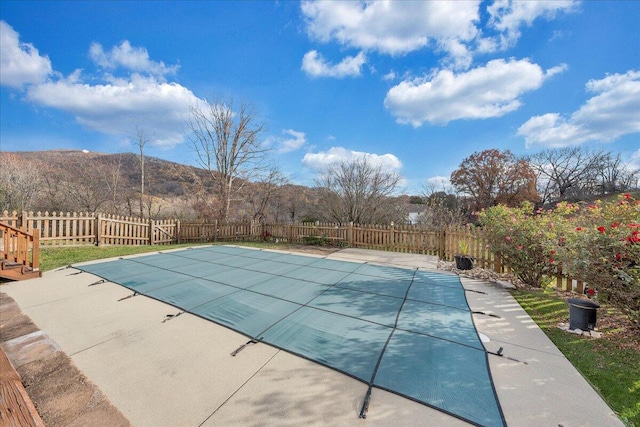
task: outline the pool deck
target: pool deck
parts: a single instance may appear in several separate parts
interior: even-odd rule
[[[47,272],[40,278],[3,285],[1,290],[10,296],[43,332],[54,351],[64,351],[84,374],[97,386],[134,426],[257,426],[274,425],[389,426],[406,425],[467,426],[466,422],[399,396],[374,388],[366,420],[358,417],[367,389],[365,384],[330,369],[264,344],[249,345],[232,358],[231,353],[248,341],[245,336],[190,314],[170,318],[179,312],[176,308],[140,295],[130,298],[131,290],[109,282],[92,285],[98,277],[70,268]],[[501,285],[461,278],[471,310],[499,316],[474,314],[474,321],[479,332],[490,339],[484,344],[489,352],[503,348],[502,357],[489,355],[492,377],[508,426],[624,426],[614,413]],[[436,259],[426,256],[354,249],[345,249],[329,255],[329,259],[374,263],[436,271]],[[19,360],[24,347],[12,345],[11,340],[2,344],[10,359]]]

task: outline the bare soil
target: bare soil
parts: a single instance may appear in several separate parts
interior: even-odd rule
[[[307,245],[290,245],[287,249],[295,252],[326,256],[341,250],[344,248],[336,246]]]

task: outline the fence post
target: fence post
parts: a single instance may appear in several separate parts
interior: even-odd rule
[[[26,229],[26,225],[27,221],[25,219],[25,212],[23,211],[21,211],[17,219],[17,221],[16,228],[20,229],[24,229],[22,228],[25,227],[25,231],[29,231],[27,230]]]
[[[39,269],[39,254],[40,234],[40,230],[36,228],[33,230],[32,253],[32,262],[31,267],[34,269]]]
[[[503,273],[502,259],[499,253],[494,253],[494,271],[498,273]]]
[[[150,245],[154,245],[154,223],[155,223],[153,219],[150,219],[149,222],[149,243]]]
[[[446,234],[446,227],[442,226],[440,230],[439,243],[439,257],[441,260],[445,260],[446,252],[445,254]]]
[[[394,251],[396,250],[396,227],[395,223],[391,220],[391,233],[389,233],[389,237],[390,241],[389,243],[391,246],[391,250]],[[389,246],[387,246],[387,250],[389,250]]]
[[[350,221],[348,231],[348,245],[349,247],[353,247],[353,221]]]
[[[95,244],[96,246],[100,246],[102,237],[101,235],[102,225],[102,219],[101,214],[97,214],[95,218],[95,225],[94,223],[95,231],[94,229],[95,237]]]
[[[177,244],[180,244],[181,242],[181,226],[180,228],[181,222],[182,221],[178,220],[176,222],[175,237],[176,235]]]
[[[218,221],[216,218],[214,221],[214,237],[213,241],[214,243],[217,242],[218,238]]]

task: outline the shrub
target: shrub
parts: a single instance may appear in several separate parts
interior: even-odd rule
[[[556,274],[557,270],[557,264],[554,257],[557,249],[558,233],[553,220],[551,212],[534,212],[532,203],[526,202],[518,208],[510,208],[503,205],[494,206],[484,210],[478,214],[480,223],[491,250],[502,260],[523,283],[535,287],[541,287],[547,278]]]
[[[478,215],[483,231],[492,251],[527,285],[538,287],[560,271],[588,284],[590,288],[598,290],[599,298],[622,310],[640,327],[640,201],[635,199],[629,194],[625,194],[615,201],[605,203],[598,201],[592,204],[571,204],[564,202],[558,204],[555,209],[533,211],[533,206],[527,202],[517,209],[500,205],[486,209]]]
[[[600,298],[624,311],[638,324],[640,315],[640,201],[633,198],[630,194],[625,194],[616,202],[603,203],[599,201],[576,210],[572,219],[573,227],[567,229],[567,233],[558,245],[559,258],[563,264],[564,272],[588,283],[590,287],[597,288]]]
[[[326,236],[305,236],[303,240],[304,240],[304,243],[308,245],[325,246],[329,243],[329,238],[328,240]]]

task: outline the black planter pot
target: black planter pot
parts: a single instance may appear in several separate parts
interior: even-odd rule
[[[455,255],[456,268],[460,270],[471,270],[473,267],[473,258],[469,256],[463,255]]]

